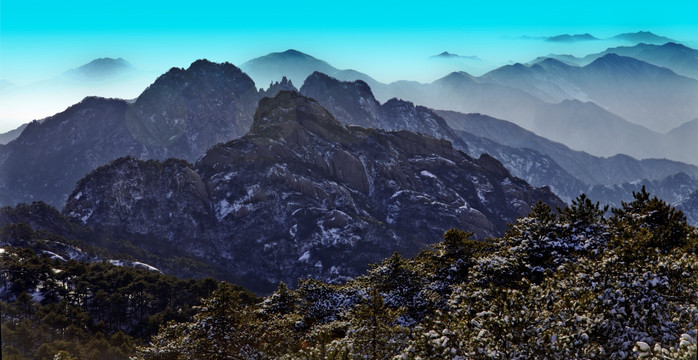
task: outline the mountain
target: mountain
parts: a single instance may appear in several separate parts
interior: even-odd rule
[[[589,100],[588,96],[573,83],[568,80],[561,77],[552,76],[546,68],[550,68],[554,67],[563,68],[568,67],[568,65],[553,59],[544,59],[545,67],[540,64],[535,64],[528,66],[518,63],[510,65],[506,65],[484,74],[477,81],[495,83],[508,86],[522,90],[540,99],[550,103],[557,103],[567,99]]]
[[[309,55],[293,49],[290,49],[283,52],[277,52],[256,58],[246,62],[241,65],[241,69],[250,76],[254,80],[258,87],[262,87],[279,79],[285,76],[291,81],[300,84],[310,75],[314,72],[320,72],[339,79],[351,81],[356,80],[362,80],[374,86],[379,83],[367,75],[354,70],[340,70],[332,66],[326,62]]]
[[[645,31],[641,31],[633,33],[624,33],[616,35],[609,39],[615,40],[619,40],[633,43],[637,44],[641,43],[650,44],[655,44],[659,45],[664,44],[668,42],[675,42],[677,41],[666,37],[657,35],[651,32]]]
[[[479,79],[462,72],[455,72],[430,84],[408,83],[390,84],[387,89],[396,96],[434,109],[449,110],[466,113],[480,113],[507,120],[554,141],[560,142],[577,150],[585,151],[598,156],[611,156],[622,153],[641,158],[653,157],[658,158],[673,158],[675,154],[683,155],[680,148],[673,149],[674,144],[668,144],[669,150],[662,141],[662,135],[630,122],[605,110],[594,103],[575,100],[566,100],[556,104],[546,102],[521,89],[515,88],[515,79],[503,84],[493,83],[494,74]],[[524,66],[514,66],[507,68],[516,72],[523,68],[523,74],[530,71],[540,71],[538,67],[531,70]],[[633,134],[620,142],[614,134]],[[506,75],[501,78],[516,79],[516,75]],[[661,145],[654,147],[647,147],[648,143],[656,143]],[[557,89],[570,82],[561,81]]]
[[[49,117],[59,112],[89,96],[112,98],[132,99],[138,96],[142,90],[154,81],[160,73],[142,70],[137,68],[122,58],[100,58],[85,64],[33,83],[7,87],[0,84],[0,122],[25,123]]]
[[[698,146],[695,141],[698,137],[698,117],[678,127],[673,129],[666,133],[667,141],[676,144],[684,146],[685,156],[688,158],[694,159],[698,158]]]
[[[506,223],[525,213],[540,199],[554,206],[563,206],[562,202],[547,189],[533,188],[522,180],[511,176],[501,164],[487,154],[475,159],[453,148],[449,142],[406,131],[389,131],[344,126],[314,100],[292,92],[281,91],[276,97],[261,99],[249,133],[241,138],[212,148],[192,167],[177,161],[160,162],[123,159],[99,168],[80,181],[62,212],[76,221],[96,229],[115,228],[122,234],[134,233],[144,239],[142,246],[153,250],[174,248],[192,254],[241,277],[244,285],[269,290],[279,281],[293,283],[300,277],[341,280],[357,275],[371,263],[396,251],[410,255],[439,240],[444,230],[453,227],[468,229],[481,239],[505,232]]]
[[[573,149],[588,152],[593,155],[606,157],[618,154],[626,154],[638,158],[646,158],[661,157],[666,153],[660,145],[656,147],[647,146],[647,144],[661,144],[662,134],[649,130],[642,126],[631,123],[620,117],[610,113],[592,102],[584,102],[577,100],[565,100],[556,104],[542,104],[537,107],[531,130],[537,134],[554,141],[563,143]]]
[[[654,193],[668,201],[673,202],[684,197],[687,189],[695,186],[698,178],[698,166],[662,159],[653,159],[637,160],[626,155],[618,155],[606,158],[594,156],[584,152],[572,150],[563,144],[551,141],[510,122],[479,114],[465,114],[449,111],[437,111],[437,114],[444,118],[451,127],[466,134],[470,134],[466,141],[470,148],[475,148],[476,140],[472,137],[481,137],[498,144],[516,149],[533,151],[550,158],[552,162],[563,169],[552,176],[541,179],[534,177],[551,171],[540,165],[528,166],[526,162],[513,161],[508,158],[512,155],[501,154],[492,144],[482,150],[496,157],[515,175],[523,178],[533,185],[549,184],[562,199],[572,199],[582,192],[593,193],[592,199],[617,206],[623,200],[632,199],[632,191],[638,191],[643,183]],[[572,177],[574,181],[564,178],[565,174]]]
[[[572,66],[553,59],[546,59],[529,66],[518,64],[496,69],[482,76],[478,80],[509,86],[528,92],[548,102],[558,102],[564,99],[586,101],[593,101],[607,111],[634,123],[658,132],[665,132],[698,116],[698,105],[694,100],[698,95],[698,80],[677,75],[669,69],[656,66],[634,58],[608,53],[582,67]]]
[[[122,58],[99,58],[77,68],[65,72],[64,75],[76,79],[90,81],[101,81],[127,75],[135,70],[134,66],[130,63]]]
[[[575,35],[567,34],[563,34],[549,37],[545,38],[545,41],[552,42],[570,42],[591,41],[600,40],[587,32],[583,34],[573,34]]]
[[[18,138],[0,149],[0,204],[6,205],[41,200],[58,207],[62,205],[77,181],[95,168],[123,156],[131,156],[143,159],[165,159],[171,157],[194,161],[213,145],[241,136],[248,131],[259,96],[252,80],[239,69],[229,63],[219,64],[198,60],[187,69],[174,68],[161,76],[133,102],[90,97],[60,113],[43,120],[31,122]]]
[[[381,105],[375,98],[370,87],[364,81],[344,82],[321,73],[315,72],[308,77],[301,88],[299,93],[314,99],[332,114],[337,120],[346,125],[356,125],[369,128],[376,128],[388,130],[407,130],[449,140],[460,150],[467,151],[467,146],[457,134],[437,115],[431,110],[421,106],[415,106],[411,103],[393,98]]]
[[[684,45],[673,42],[667,42],[662,45],[646,44],[642,43],[634,46],[618,47],[610,48],[600,53],[588,55],[580,60],[590,62],[598,58],[611,53],[623,56],[631,57],[658,66],[670,69],[680,75],[691,77],[697,80],[698,76],[698,50],[693,49]]]
[[[592,54],[582,57],[577,57],[572,55],[560,54],[550,54],[543,57],[539,57],[528,63],[528,65],[533,65],[548,59],[554,59],[572,66],[584,66],[605,55],[610,54],[616,54],[622,56],[630,57],[661,67],[667,68],[680,75],[694,78],[698,78],[698,50],[693,49],[682,44],[672,42],[668,42],[660,45],[642,43],[631,46],[622,46],[609,48],[601,52]]]
[[[21,133],[27,126],[29,124],[23,124],[17,128],[4,133],[0,134],[0,145],[4,145],[17,138]]]
[[[697,110],[689,98],[697,93],[696,81],[676,75],[665,69],[632,59],[610,55],[582,68],[549,59],[528,67],[520,64],[500,68],[476,78],[464,72],[454,72],[429,84],[407,81],[384,84],[358,72],[340,71],[325,62],[296,51],[290,50],[282,53],[275,53],[256,59],[258,74],[270,73],[278,79],[282,73],[295,73],[298,78],[317,70],[337,79],[346,81],[363,80],[380,103],[395,98],[402,99],[434,109],[452,110],[467,113],[481,113],[512,121],[519,125],[577,149],[601,156],[612,156],[619,153],[625,153],[638,158],[666,158],[692,162],[680,146],[661,140],[661,133],[694,118]],[[651,147],[638,143],[619,144],[597,140],[620,129],[624,132],[642,134],[641,138],[660,145]],[[654,128],[654,132],[639,128],[626,120]],[[568,133],[561,130],[575,128],[582,128],[582,133]],[[565,100],[577,100],[581,102],[554,104]],[[593,115],[596,119],[582,118],[580,114]],[[584,122],[594,120],[598,128]],[[551,127],[558,128],[562,131],[550,131]],[[613,128],[606,127],[606,123],[613,124]]]
[[[301,89],[302,94],[315,99],[343,124],[394,130],[408,130],[446,139],[452,142],[454,147],[465,152],[474,157],[479,157],[483,154],[493,155],[514,175],[522,178],[534,186],[550,186],[552,191],[569,201],[580,194],[583,186],[579,181],[567,173],[545,155],[524,148],[516,149],[467,133],[454,131],[442,117],[425,107],[415,106],[411,103],[393,98],[382,105],[375,99],[369,86],[360,80],[353,82],[343,82],[320,73],[313,73],[306,81]]]
[[[644,187],[649,191],[659,198],[669,203],[676,203],[690,196],[698,187],[698,178],[682,173],[678,173],[659,180],[655,180],[639,179],[635,181],[611,185],[597,185],[589,187],[585,192],[590,198],[604,201],[610,204],[617,205],[623,201],[627,202],[633,199],[633,192],[639,192]]]
[[[687,219],[688,223],[694,226],[698,225],[698,189],[689,196],[676,203],[675,202],[675,207],[683,212]]]
[[[471,55],[459,55],[452,53],[447,52],[449,51],[444,51],[444,52],[431,56],[430,59],[443,60],[455,59],[472,60],[481,61],[479,60],[483,60],[477,56]]]

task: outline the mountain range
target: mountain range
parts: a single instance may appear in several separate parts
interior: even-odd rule
[[[550,58],[558,60],[569,65],[580,66],[584,66],[601,57],[608,54],[616,54],[622,56],[630,57],[658,66],[670,69],[680,75],[694,78],[698,78],[698,50],[693,49],[681,44],[674,42],[667,42],[660,45],[642,43],[632,46],[624,46],[609,48],[602,52],[592,54],[582,57],[577,57],[570,55],[551,54],[543,57],[537,58],[528,64],[531,65]]]
[[[676,41],[666,37],[658,35],[648,31],[640,31],[632,33],[621,33],[605,39],[599,38],[588,33],[580,34],[562,34],[546,37],[527,37],[525,38],[542,39],[549,42],[569,42],[592,41],[599,41],[603,40],[610,41],[619,41],[637,44],[656,44],[660,45],[669,42],[676,42]]]
[[[249,130],[256,103],[261,97],[250,78],[231,64],[216,64],[201,60],[193,63],[187,70],[174,68],[161,76],[134,101],[89,97],[64,111],[46,119],[30,123],[18,138],[0,149],[0,204],[11,204],[41,200],[60,208],[79,179],[92,170],[120,157],[129,156],[146,159],[163,159],[174,157],[193,162],[213,145],[241,136]]]
[[[670,202],[677,201],[688,195],[685,188],[695,188],[698,177],[698,167],[679,162],[664,160],[637,160],[626,155],[618,155],[608,158],[596,157],[583,152],[571,150],[564,145],[548,140],[509,122],[478,114],[465,114],[448,111],[433,111],[393,98],[382,105],[376,100],[367,84],[360,80],[353,82],[343,82],[320,73],[313,73],[300,88],[304,95],[315,98],[342,123],[390,129],[407,129],[451,140],[454,146],[474,157],[487,153],[498,159],[513,174],[536,186],[549,185],[558,196],[568,201],[585,192],[597,195],[596,199],[603,203],[616,204],[632,198],[632,192],[640,190],[641,184],[646,184],[651,190],[660,192]],[[384,111],[401,103],[405,107],[416,110],[402,111],[403,115]],[[614,193],[599,190],[608,185],[614,185],[618,190]],[[688,174],[682,177],[675,177],[672,181],[664,180],[679,173]],[[685,189],[674,193],[663,189]],[[414,115],[406,117],[411,111]]]
[[[396,251],[410,255],[439,240],[444,228],[468,228],[480,239],[504,233],[507,223],[526,213],[538,199],[555,206],[563,206],[562,202],[546,188],[533,188],[524,181],[514,177],[496,160],[487,154],[475,159],[453,148],[450,142],[403,130],[389,131],[343,125],[316,102],[295,92],[281,91],[276,97],[261,99],[248,134],[230,142],[214,146],[192,166],[182,161],[143,161],[130,158],[122,158],[95,170],[80,181],[66,202],[63,214],[93,229],[115,229],[145,240],[139,245],[154,253],[175,248],[207,261],[236,275],[244,285],[269,290],[279,281],[293,283],[298,277],[311,277],[340,280],[355,276],[372,263]]]
[[[631,58],[608,54],[583,67],[570,66],[558,61],[550,60],[529,66],[519,64],[503,67],[477,78],[463,72],[454,72],[429,84],[401,80],[390,84],[381,83],[367,75],[351,70],[339,70],[308,55],[299,56],[297,51],[291,50],[255,59],[253,77],[266,73],[274,74],[277,79],[284,73],[296,75],[288,77],[296,83],[301,83],[314,69],[344,81],[362,80],[369,85],[378,101],[383,102],[395,97],[436,109],[452,110],[467,113],[482,113],[513,122],[540,135],[597,156],[612,156],[618,154],[626,154],[639,158],[667,158],[696,164],[698,157],[693,155],[698,152],[690,143],[677,144],[675,140],[662,134],[695,118],[698,110],[693,100],[698,94],[698,81],[677,75],[665,69]],[[617,133],[630,134],[629,141],[619,142]],[[656,146],[644,146],[649,142]]]
[[[89,98],[64,112],[41,122],[32,123],[23,137],[0,149],[0,165],[5,169],[0,176],[0,187],[4,188],[1,204],[13,204],[41,199],[60,208],[77,181],[96,167],[123,156],[131,156],[142,159],[162,159],[174,157],[193,162],[213,145],[240,137],[249,129],[256,101],[266,96],[274,96],[279,90],[295,90],[292,81],[284,77],[266,90],[257,91],[251,78],[232,65],[197,61],[187,69],[172,69],[160,77],[133,102]],[[508,122],[475,114],[468,115],[445,111],[436,112],[403,100],[391,99],[382,104],[376,99],[370,86],[364,81],[343,82],[316,71],[306,79],[300,90],[302,94],[314,98],[343,124],[394,130],[403,129],[419,132],[451,141],[455,147],[475,157],[485,153],[492,155],[502,162],[509,171],[536,186],[549,185],[557,195],[568,201],[582,192],[599,194],[598,201],[617,204],[619,200],[628,199],[641,183],[654,182],[656,189],[661,189],[663,179],[681,172],[689,176],[676,181],[689,188],[697,174],[695,166],[664,160],[636,160],[627,156],[615,156],[606,159],[570,149]],[[603,110],[592,104],[575,101],[565,101],[556,105],[548,105],[548,109],[581,107],[571,112],[577,114],[577,133],[584,130],[584,122],[591,118],[608,128],[609,123],[600,121]],[[671,136],[681,137],[678,144],[689,143],[692,122],[688,122],[685,131],[675,131]],[[687,193],[663,191],[671,196],[667,201],[679,201]],[[594,190],[607,185],[617,186],[619,194]],[[465,74],[451,74],[452,80],[469,79]],[[594,116],[583,115],[588,109],[597,109]],[[614,142],[613,133],[599,141]],[[88,136],[106,132],[112,133],[101,137]],[[643,139],[642,131],[631,140]],[[70,139],[71,146],[65,146],[65,139]],[[615,119],[618,123],[625,124],[622,119]],[[645,136],[647,142],[653,141],[651,137]],[[220,128],[230,129],[221,133]]]

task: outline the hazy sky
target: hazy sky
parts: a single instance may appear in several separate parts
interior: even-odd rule
[[[388,82],[400,79],[431,81],[445,74],[425,63],[425,58],[445,50],[464,55],[477,55],[490,64],[502,64],[508,61],[525,61],[552,52],[571,52],[580,55],[605,49],[602,44],[588,44],[588,48],[521,40],[519,36],[546,36],[564,33],[590,33],[599,37],[608,37],[618,33],[646,30],[695,45],[698,38],[698,2],[669,0],[659,1],[499,1],[320,1],[172,1],[123,0],[119,1],[56,1],[0,0],[0,78],[22,86],[49,78],[100,57],[123,57],[142,70],[160,73],[174,66],[185,67],[195,59],[204,58],[238,64],[266,53],[294,48],[322,59],[339,68],[352,68],[366,73],[381,81]],[[11,125],[0,123],[0,133]],[[469,71],[477,73],[485,70],[474,67]]]

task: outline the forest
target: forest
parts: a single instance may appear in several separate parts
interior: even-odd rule
[[[646,358],[695,359],[698,314],[698,230],[688,225],[684,215],[662,200],[651,196],[643,189],[630,201],[610,210],[582,195],[564,209],[553,209],[539,202],[526,217],[517,219],[502,237],[476,242],[467,231],[456,229],[445,230],[442,241],[408,259],[397,253],[370,268],[365,274],[342,284],[300,278],[297,284],[280,284],[274,293],[261,298],[238,286],[210,279],[179,279],[153,271],[115,266],[109,263],[65,261],[26,248],[6,247],[2,253],[2,359],[465,359],[557,359],[598,358],[613,359]],[[12,236],[40,236],[21,225],[6,225],[0,232],[0,239],[7,244]]]

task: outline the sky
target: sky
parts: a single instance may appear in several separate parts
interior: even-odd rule
[[[403,79],[427,82],[445,75],[425,61],[429,56],[445,51],[465,55],[477,55],[485,62],[462,69],[478,75],[493,66],[516,61],[526,61],[551,52],[565,52],[579,55],[604,50],[603,44],[572,48],[531,40],[521,40],[522,36],[548,36],[566,33],[590,33],[601,38],[624,32],[647,31],[683,41],[689,45],[698,44],[698,2],[669,0],[661,1],[535,1],[365,1],[239,1],[201,0],[194,2],[152,0],[88,1],[0,0],[0,79],[21,86],[30,86],[101,57],[123,57],[152,78],[172,67],[186,67],[199,57],[239,64],[264,54],[293,48],[322,59],[341,69],[351,68],[366,73],[380,81],[387,82]],[[29,120],[28,116],[46,116],[56,109],[44,109],[45,113],[15,112],[0,108],[0,133]]]

